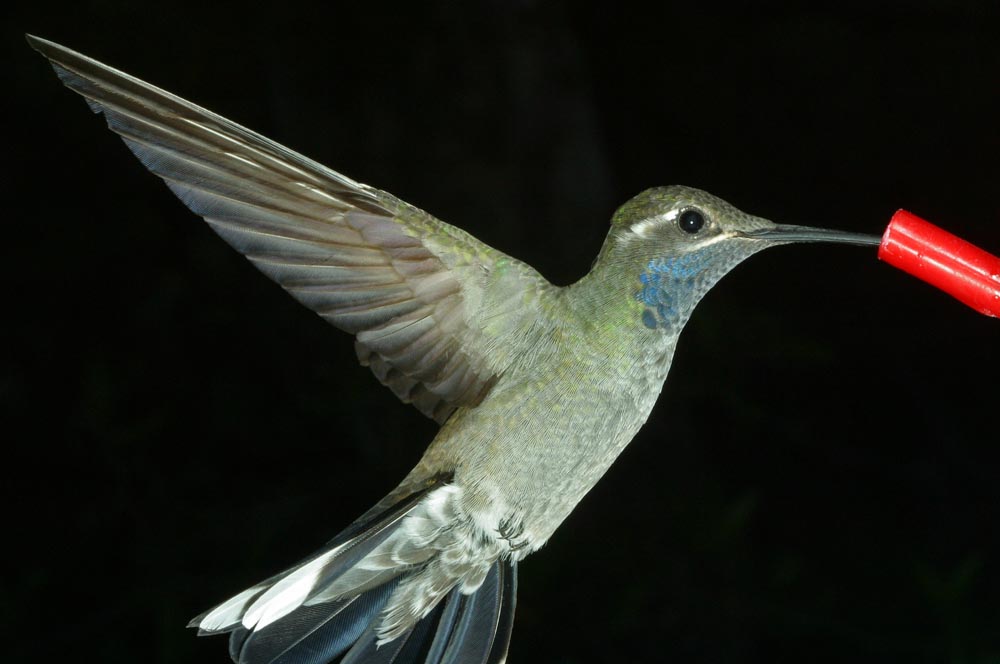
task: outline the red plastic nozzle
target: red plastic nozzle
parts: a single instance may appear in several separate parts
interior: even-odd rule
[[[878,254],[879,259],[897,267],[937,287],[981,313],[995,317],[1000,316],[1000,259],[904,210],[897,210],[883,235]]]

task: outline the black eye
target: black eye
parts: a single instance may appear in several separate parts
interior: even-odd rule
[[[678,226],[687,233],[694,234],[701,230],[705,224],[704,216],[697,210],[693,209],[688,209],[681,213],[678,219]]]

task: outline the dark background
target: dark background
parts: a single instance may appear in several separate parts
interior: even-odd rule
[[[310,552],[386,493],[415,462],[436,428],[357,367],[349,339],[297,304],[218,239],[149,175],[23,41],[23,31],[59,41],[228,116],[361,181],[386,189],[534,265],[556,284],[571,283],[589,269],[616,206],[646,187],[679,182],[706,189],[746,210],[780,221],[879,233],[896,207],[905,207],[999,253],[1000,16],[994,2],[749,4],[738,11],[713,3],[664,3],[656,9],[556,2],[284,3],[261,7],[90,1],[9,10],[2,27],[6,99],[4,203],[1,405],[4,427],[4,571],[0,607],[5,661],[226,662],[224,639],[198,639],[183,626],[196,613]],[[510,662],[1000,662],[1000,457],[997,428],[1000,325],[876,260],[871,249],[801,245],[767,252],[736,269],[701,304],[682,338],[670,380],[647,426],[546,547],[524,563]]]

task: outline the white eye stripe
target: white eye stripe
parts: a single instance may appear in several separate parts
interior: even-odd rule
[[[682,210],[673,209],[664,214],[652,217],[641,220],[631,225],[630,229],[632,233],[641,238],[648,238],[653,230],[667,222],[673,222]]]

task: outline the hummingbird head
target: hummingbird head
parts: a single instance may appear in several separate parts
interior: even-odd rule
[[[614,215],[610,232],[597,262],[621,266],[634,275],[634,298],[644,306],[640,318],[647,328],[678,332],[698,302],[723,276],[748,257],[765,248],[797,242],[829,242],[878,246],[880,237],[793,225],[776,224],[768,220],[745,213],[719,198],[698,189],[677,185],[646,190],[621,206]]]

